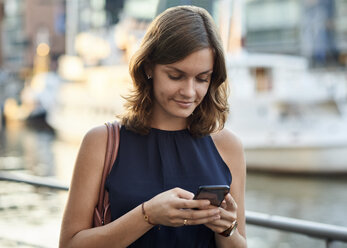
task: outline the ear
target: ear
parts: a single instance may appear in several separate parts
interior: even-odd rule
[[[144,66],[145,71],[147,78],[148,76],[152,77],[153,76],[153,72],[152,65],[148,64],[150,63],[145,63]]]

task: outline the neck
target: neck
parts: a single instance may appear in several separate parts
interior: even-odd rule
[[[153,118],[150,126],[153,128],[170,131],[181,130],[186,129],[187,127],[187,120],[184,118],[178,118],[174,120],[173,119],[167,120],[164,118],[160,118],[160,120]]]

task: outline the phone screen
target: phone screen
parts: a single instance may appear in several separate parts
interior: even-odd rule
[[[230,190],[229,186],[227,185],[202,185],[204,186],[200,186],[196,195],[195,195],[194,199],[206,199],[210,201],[212,205],[216,206],[220,206],[225,197],[225,196]]]

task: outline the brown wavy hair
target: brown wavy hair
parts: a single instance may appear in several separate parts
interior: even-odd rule
[[[218,31],[211,16],[205,9],[193,6],[179,6],[170,8],[165,11],[156,17],[150,25],[142,41],[140,48],[133,56],[130,61],[129,69],[134,85],[133,90],[130,95],[126,97],[127,101],[125,105],[126,111],[122,118],[122,124],[128,129],[141,134],[148,134],[150,129],[150,121],[152,112],[153,96],[153,87],[152,80],[147,78],[145,68],[151,68],[156,64],[170,64],[181,60],[192,53],[205,48],[211,48],[214,55],[214,62],[213,71],[209,88],[207,93],[202,101],[188,118],[188,129],[193,136],[201,136],[206,135],[223,128],[229,111],[227,98],[228,96],[228,88],[227,77],[224,53],[222,43]]]

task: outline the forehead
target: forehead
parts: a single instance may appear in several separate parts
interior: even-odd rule
[[[214,60],[214,55],[211,48],[205,48],[192,53],[183,59],[174,63],[165,65],[157,65],[165,69],[172,69],[172,70],[176,69],[180,71],[184,72],[188,74],[198,74],[202,72],[212,71],[213,70]]]

